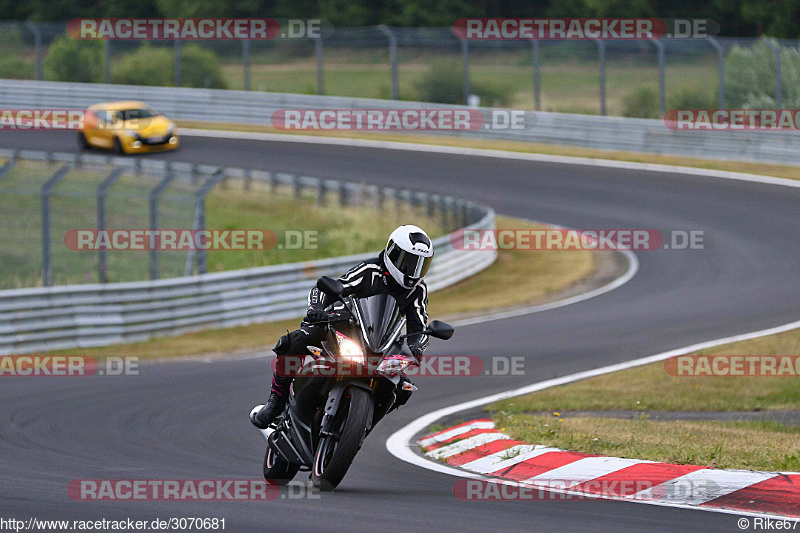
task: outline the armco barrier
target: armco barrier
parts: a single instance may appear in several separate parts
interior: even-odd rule
[[[77,285],[8,290],[0,291],[0,355],[66,348],[98,346],[142,340],[159,335],[170,335],[210,327],[222,327],[299,317],[305,311],[307,292],[320,275],[340,275],[355,263],[375,254],[363,254],[315,261],[140,282]],[[329,183],[319,178],[225,168],[226,178],[235,179],[272,180],[298,187],[324,188],[330,186],[340,191],[351,188],[354,195],[370,188],[382,198],[392,197],[424,206],[433,200],[458,215],[466,227],[476,229],[494,229],[494,213],[492,209],[459,199],[415,191],[399,191],[356,183],[341,182]],[[435,291],[468,277],[490,266],[496,258],[496,252],[454,250],[447,235],[434,240],[436,255],[427,278],[429,290]],[[139,170],[155,173],[161,172],[208,173],[219,172],[218,167],[204,168],[182,163],[100,156],[26,151],[10,156],[106,167],[134,165]]]
[[[800,148],[800,132],[754,131],[674,131],[667,128],[662,120],[657,120],[541,112],[536,112],[535,126],[524,130],[480,130],[447,134],[479,138],[565,145],[607,150],[617,150],[729,160],[768,162],[797,165]],[[269,125],[272,112],[281,109],[402,109],[448,107],[435,104],[402,101],[224,90],[11,80],[0,80],[0,108],[84,108],[100,101],[142,99],[174,119]]]

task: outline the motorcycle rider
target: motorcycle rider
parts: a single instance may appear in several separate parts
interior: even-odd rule
[[[414,225],[402,225],[392,232],[385,248],[376,259],[365,261],[355,266],[339,279],[344,287],[343,296],[353,295],[363,298],[378,294],[389,294],[397,300],[400,312],[406,317],[409,349],[416,358],[420,359],[428,344],[427,335],[422,334],[427,325],[427,287],[423,279],[427,272],[433,257],[433,248],[431,240],[424,230]],[[274,349],[278,359],[307,353],[307,346],[320,346],[325,334],[325,328],[314,323],[328,318],[326,295],[315,287],[309,292],[307,313],[300,328],[281,337]],[[279,375],[278,369],[286,367],[279,362],[273,375],[270,395],[267,403],[251,416],[251,422],[260,429],[266,429],[275,418],[282,413],[288,400],[289,390],[293,377]],[[403,404],[407,401],[411,393],[398,387],[393,408]]]

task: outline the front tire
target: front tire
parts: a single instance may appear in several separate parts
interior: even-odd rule
[[[294,477],[299,469],[299,465],[290,464],[281,457],[268,445],[265,455],[263,470],[264,477],[266,481],[279,485],[287,485]]]
[[[350,402],[340,406],[332,430],[342,435],[337,442],[332,436],[326,436],[321,439],[315,454],[311,477],[313,485],[323,491],[332,491],[341,482],[360,448],[366,434],[366,427],[371,418],[373,409],[373,401],[369,392],[359,388],[353,387],[347,390],[346,396],[342,398],[342,402]]]
[[[120,155],[124,155],[125,153],[120,140],[118,137],[114,137],[113,146],[113,152],[116,154]]]

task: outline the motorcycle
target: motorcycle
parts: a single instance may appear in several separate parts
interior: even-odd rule
[[[286,409],[266,430],[260,430],[267,442],[263,471],[266,481],[281,485],[289,483],[299,471],[310,471],[313,485],[323,491],[330,491],[340,484],[369,432],[394,406],[398,390],[409,394],[417,388],[405,377],[404,371],[419,364],[407,345],[408,334],[400,335],[406,321],[400,314],[396,300],[386,293],[365,298],[342,297],[344,288],[339,280],[324,276],[317,281],[317,288],[335,301],[330,318],[319,323],[327,329],[321,347],[307,346],[311,360],[298,362]],[[441,321],[432,321],[423,333],[447,341],[453,334],[453,327]]]

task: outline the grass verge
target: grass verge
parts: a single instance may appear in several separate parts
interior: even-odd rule
[[[176,121],[180,127],[202,129],[219,129],[223,130],[346,138],[352,138],[374,140],[471,148],[501,150],[513,152],[588,158],[690,167],[754,174],[792,179],[800,179],[800,167],[750,162],[730,161],[618,151],[612,151],[596,149],[514,141],[498,141],[441,136],[389,133],[325,132],[277,130],[268,126],[188,121]]]
[[[443,318],[451,314],[501,307],[532,304],[572,285],[592,273],[595,267],[595,253],[586,250],[553,252],[501,251],[497,261],[492,267],[453,286],[430,295],[429,314],[432,318]],[[222,354],[246,350],[270,349],[282,333],[297,327],[298,319],[273,323],[253,324],[239,327],[214,329],[190,333],[174,337],[161,337],[142,342],[93,348],[61,350],[53,353],[99,357],[114,356],[138,356],[142,358],[152,358],[209,354]],[[534,226],[526,221],[505,217],[497,217],[497,227],[521,229]],[[497,287],[514,287],[514,291],[498,291]]]
[[[486,409],[494,412],[497,425],[514,437],[532,443],[554,446],[574,451],[684,464],[697,464],[716,467],[800,471],[800,427],[775,421],[713,421],[651,420],[646,411],[767,411],[794,410],[800,406],[800,393],[796,377],[677,377],[666,374],[663,362],[647,365],[593,378],[490,404]],[[719,346],[700,351],[697,355],[783,355],[800,353],[800,328],[779,334]],[[630,410],[642,412],[638,419],[628,420],[602,417],[562,416],[557,414],[573,410],[598,411]],[[531,414],[548,410],[552,415]]]

